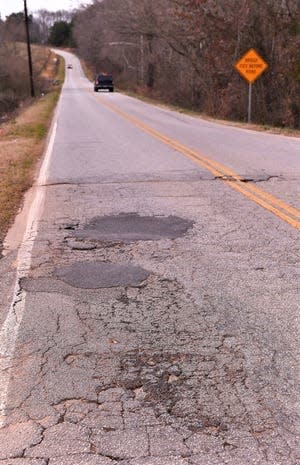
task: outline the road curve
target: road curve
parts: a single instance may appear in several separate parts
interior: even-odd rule
[[[6,257],[0,261],[2,301],[0,305],[0,465],[245,465],[296,465],[300,459],[297,436],[299,425],[298,351],[299,347],[299,211],[300,139],[263,134],[206,121],[143,102],[119,93],[95,93],[91,84],[83,75],[78,58],[66,52],[60,52],[74,68],[66,70],[66,78],[41,171],[32,193],[23,240],[17,247],[8,239]]]

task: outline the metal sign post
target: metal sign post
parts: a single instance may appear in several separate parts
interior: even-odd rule
[[[249,49],[235,65],[235,68],[240,74],[249,84],[248,109],[248,123],[252,122],[251,121],[252,105],[252,85],[261,74],[268,68],[268,64],[264,60],[254,49]]]
[[[252,110],[252,83],[249,83],[249,89],[248,106],[248,123],[251,123],[251,118],[252,114],[251,116]]]

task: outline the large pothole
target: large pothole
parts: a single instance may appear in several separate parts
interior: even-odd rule
[[[156,216],[141,216],[135,213],[122,213],[118,215],[98,217],[94,218],[81,229],[74,231],[74,236],[79,239],[84,239],[104,241],[118,241],[129,242],[141,240],[147,241],[150,240],[159,240],[165,238],[174,239],[182,236],[194,225],[193,221],[188,220],[175,216],[162,217]]]
[[[113,287],[124,286],[138,286],[149,276],[149,272],[138,266],[135,266],[129,263],[121,264],[116,264],[98,261],[100,262],[80,262],[57,269],[55,273],[57,277],[66,283],[74,287],[88,289],[93,289]]]

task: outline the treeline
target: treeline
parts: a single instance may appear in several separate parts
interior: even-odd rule
[[[74,11],[59,10],[59,11],[52,12],[45,9],[38,10],[34,16],[30,13],[29,18],[29,22],[30,38],[32,43],[43,44],[48,44],[58,46],[73,46],[72,33]],[[0,29],[2,41],[10,42],[24,42],[26,39],[24,23],[25,18],[23,11],[17,13],[13,13],[7,17],[5,21],[0,21]]]
[[[94,70],[113,72],[120,87],[133,89],[170,102],[198,110],[215,117],[237,120],[246,120],[248,85],[234,69],[234,63],[250,48],[255,48],[269,64],[269,70],[253,85],[253,116],[258,123],[300,128],[300,0],[159,0],[95,0],[93,4],[78,11],[73,20],[73,34],[79,53]]]

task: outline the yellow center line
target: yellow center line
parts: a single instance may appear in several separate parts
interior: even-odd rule
[[[121,110],[113,104],[106,102],[101,98],[101,103],[108,108],[140,129],[171,147],[177,151],[188,157],[209,171],[215,176],[220,178],[233,189],[239,192],[262,207],[271,212],[295,228],[300,230],[300,211],[259,188],[253,183],[249,182],[245,183],[241,177],[236,173],[218,162],[208,158],[199,152],[191,149],[179,142],[163,134],[147,125],[138,119]]]
[[[236,181],[243,185],[243,190],[251,191],[263,199],[267,200],[270,203],[284,210],[297,218],[300,218],[300,211],[268,193],[264,191],[259,188],[254,184],[250,182],[245,183],[241,177],[232,171],[222,165],[216,161],[210,160],[199,153],[187,148],[178,143],[174,142],[176,143],[172,144],[175,148],[175,144],[176,144],[177,149],[186,154],[190,154],[194,158],[211,167],[215,170],[217,169],[220,173],[219,174],[223,179],[224,182],[229,183],[229,181]],[[227,175],[230,179],[226,179]]]

